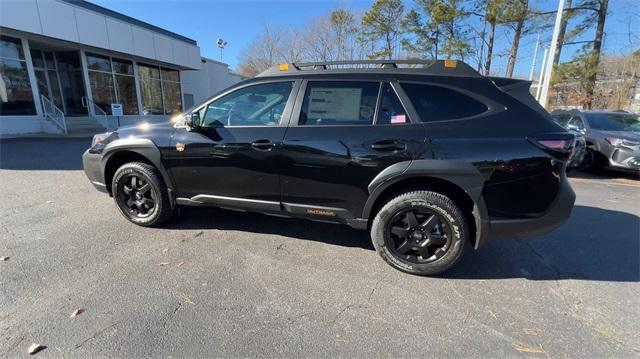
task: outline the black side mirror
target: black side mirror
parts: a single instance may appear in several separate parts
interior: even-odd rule
[[[189,128],[191,129],[195,129],[199,127],[200,121],[200,117],[198,112],[191,112],[193,113],[186,114],[184,120],[184,125]]]

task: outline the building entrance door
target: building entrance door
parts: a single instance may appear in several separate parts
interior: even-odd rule
[[[60,79],[61,89],[65,110],[65,116],[87,116],[87,109],[83,104],[83,99],[86,95],[85,86],[83,76],[79,51],[57,51],[55,54],[58,70],[58,74]]]
[[[60,83],[60,79],[58,75],[57,67],[53,51],[48,51],[35,49],[31,49],[31,55],[40,95],[47,97],[50,100],[60,109],[64,112],[64,103],[63,103]]]

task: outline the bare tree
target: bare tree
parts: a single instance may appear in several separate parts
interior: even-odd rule
[[[512,77],[517,57],[520,41],[522,36],[525,23],[529,13],[529,7],[528,0],[512,0],[511,5],[509,8],[509,16],[511,20],[515,25],[513,39],[509,55],[506,73],[506,77]]]
[[[565,35],[569,19],[572,13],[571,8],[572,4],[572,0],[565,0],[565,5],[560,25],[557,42],[553,55],[553,65],[557,67],[561,53],[562,47],[564,43]]]
[[[596,64],[599,63],[602,47],[602,43],[604,31],[604,26],[606,18],[608,5],[608,0],[593,0],[597,2],[597,22],[593,45],[592,55]],[[595,85],[596,84],[597,72],[594,71],[588,78],[587,91],[586,90],[587,99],[586,106],[590,109],[592,105]]]
[[[265,24],[260,35],[242,52],[240,61],[239,72],[245,76],[253,76],[273,66],[279,62],[284,58],[282,51],[283,40],[285,36],[285,32],[280,29],[274,29],[270,26]]]

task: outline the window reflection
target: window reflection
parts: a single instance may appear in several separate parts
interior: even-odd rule
[[[138,114],[138,108],[135,84],[135,79],[133,75],[133,63],[130,61],[99,55],[87,53],[87,61],[91,88],[93,100],[95,104],[108,114],[111,114],[111,103],[118,103],[122,104],[124,115],[133,115]]]
[[[152,114],[157,115],[166,114],[170,115],[177,114],[182,112],[182,99],[180,87],[180,76],[179,71],[159,67],[151,65],[139,64],[138,69],[140,80],[143,114],[147,115]]]
[[[35,115],[35,105],[32,90],[27,71],[21,40],[4,36],[0,36],[0,115],[4,116],[11,115]]]

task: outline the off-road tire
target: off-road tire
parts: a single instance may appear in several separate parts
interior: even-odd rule
[[[158,226],[170,219],[174,212],[170,204],[169,197],[166,185],[157,169],[150,164],[139,162],[131,162],[123,165],[116,170],[111,185],[113,197],[117,207],[122,215],[131,222],[138,225],[148,227],[153,227]],[[126,200],[126,195],[123,189],[126,184],[122,181],[129,181],[132,177],[136,177],[144,183],[150,186],[147,190],[154,202],[154,206],[148,215],[142,216],[135,215],[134,211],[127,209]],[[129,188],[131,191],[131,184]]]
[[[428,191],[411,191],[396,196],[383,205],[376,215],[372,223],[370,232],[374,247],[381,257],[394,268],[408,273],[427,276],[442,273],[455,265],[462,255],[468,243],[468,225],[462,212],[451,199],[439,193]],[[440,216],[440,220],[445,222],[448,227],[450,233],[447,237],[450,244],[439,258],[427,263],[415,263],[404,258],[393,249],[389,248],[390,236],[388,229],[393,219],[402,211],[413,211],[414,209],[428,211]]]

